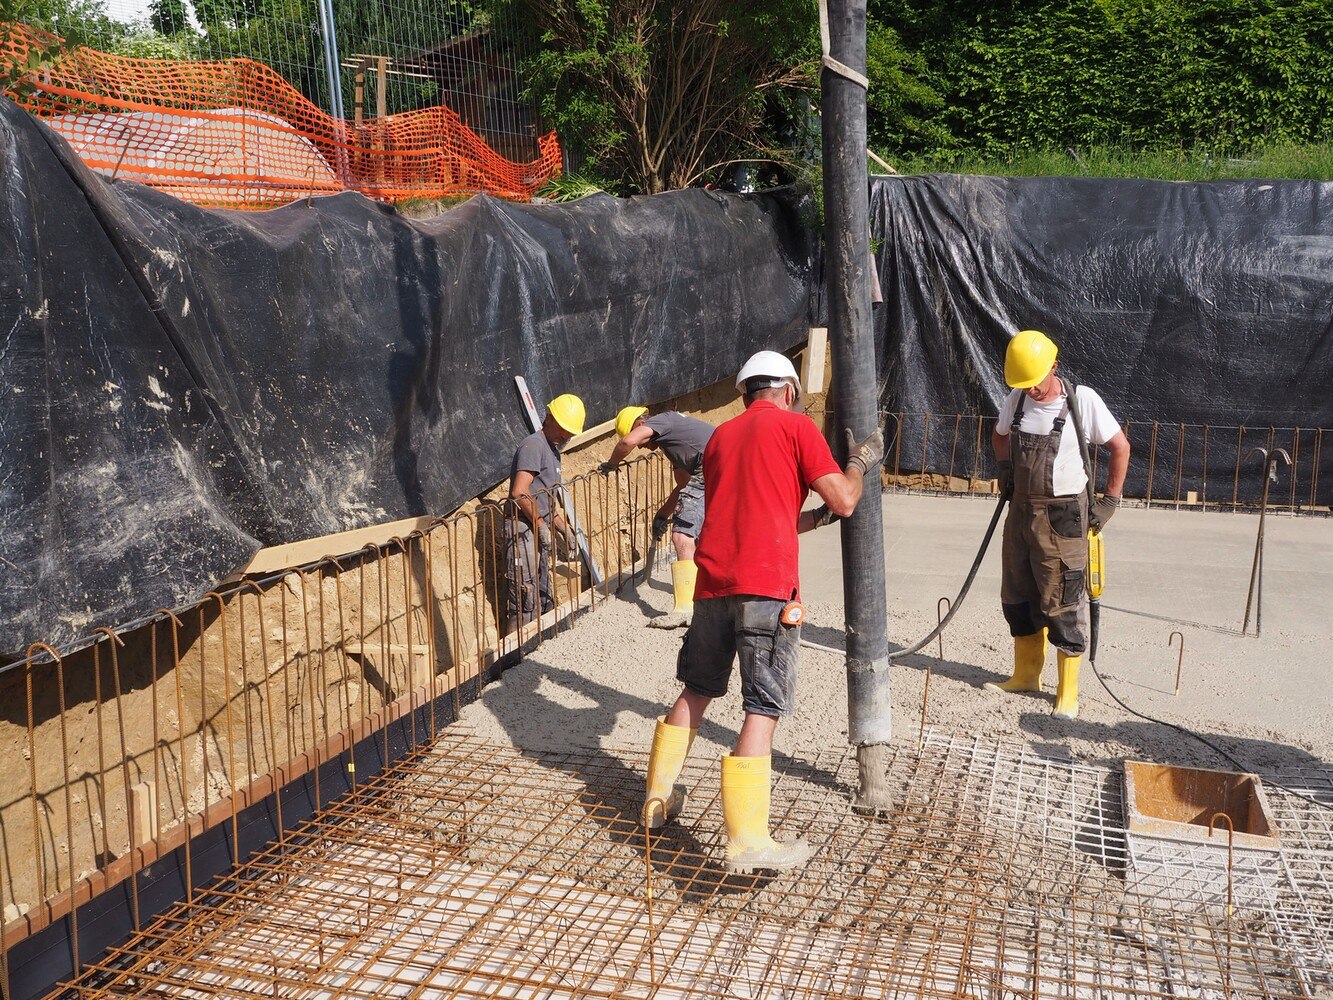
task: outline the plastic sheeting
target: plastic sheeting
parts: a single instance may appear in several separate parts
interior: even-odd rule
[[[527,431],[512,379],[522,373],[538,399],[573,390],[585,399],[590,424],[609,418],[625,401],[655,402],[726,378],[754,349],[787,349],[805,338],[814,250],[796,193],[727,197],[697,190],[626,201],[601,196],[570,206],[521,206],[480,196],[428,222],[412,222],[355,194],[318,198],[264,213],[205,211],[135,184],[108,184],[89,173],[56,135],[0,99],[0,630],[10,653],[37,639],[56,645],[203,594],[259,547],[425,513],[447,512],[506,476],[514,445]]]
[[[882,406],[914,413],[995,415],[1006,391],[1001,370],[1008,336],[1023,328],[1040,328],[1058,341],[1062,370],[1099,391],[1120,421],[1129,421],[1135,450],[1127,494],[1145,496],[1150,455],[1149,429],[1153,421],[1164,423],[1153,475],[1176,476],[1178,459],[1188,482],[1198,479],[1202,425],[1233,430],[1212,437],[1214,484],[1230,498],[1238,426],[1249,427],[1242,450],[1268,443],[1267,428],[1333,428],[1333,184],[1302,181],[1241,181],[1188,183],[1080,178],[1010,178],[942,175],[872,178],[871,215],[885,304],[875,309]],[[907,456],[924,453],[931,470],[948,463],[954,443],[946,432],[933,441],[904,441]],[[1257,457],[1242,469],[1240,499],[1256,500],[1260,483]],[[1296,493],[1303,497],[1314,487],[1308,454]],[[1318,483],[1316,503],[1333,502],[1333,482]],[[1272,443],[1292,449],[1290,432],[1277,431]]]

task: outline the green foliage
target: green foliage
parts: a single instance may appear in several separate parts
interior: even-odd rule
[[[1214,155],[1204,152],[1181,149],[1136,150],[1120,146],[1084,148],[1077,150],[1038,150],[999,156],[953,151],[941,157],[922,155],[899,158],[890,162],[903,174],[950,172],[1012,176],[1080,176],[1153,179],[1176,181],[1206,181],[1228,179],[1288,179],[1333,180],[1333,145],[1275,145],[1235,156]]]
[[[96,0],[0,0],[0,41],[9,33],[9,24],[25,24],[48,32],[59,39],[30,49],[23,61],[0,64],[0,89],[13,96],[19,96],[23,88],[22,78],[27,74],[53,63],[69,48],[83,43],[93,33],[123,29],[107,16],[104,5]]]
[[[579,173],[565,173],[549,178],[534,194],[553,202],[570,202],[606,191],[604,184]]]
[[[867,75],[873,83],[867,94],[867,134],[870,146],[888,149],[931,148],[947,142],[949,133],[933,117],[943,109],[944,101],[931,85],[925,81],[926,65],[922,55],[907,49],[896,31],[882,22],[872,21],[867,25]]]
[[[776,0],[761,4],[743,0],[486,0],[482,6],[501,35],[521,39],[528,90],[546,125],[554,127],[588,170],[630,190],[655,191],[686,186],[738,159],[770,158],[778,144],[772,109],[782,104],[784,88],[809,87],[817,51],[817,10],[811,0]]]
[[[124,56],[143,59],[171,59],[182,60],[194,58],[197,48],[197,37],[187,30],[171,35],[162,34],[150,26],[131,26],[126,32],[98,42],[99,47],[105,51]]]
[[[872,3],[872,17],[897,31],[906,49],[924,60],[923,78],[943,99],[915,137],[878,136],[888,153],[929,153],[937,160],[952,151],[965,158],[972,151],[998,158],[1027,150],[1095,145],[1148,149],[1207,148],[1233,151],[1274,144],[1325,143],[1333,139],[1333,119],[1329,114],[1333,80],[1333,10],[1327,0],[1020,0],[1007,4],[976,4],[959,0],[903,0]]]
[[[184,0],[151,0],[149,5],[150,23],[155,32],[163,36],[170,36],[185,33],[190,27]]]

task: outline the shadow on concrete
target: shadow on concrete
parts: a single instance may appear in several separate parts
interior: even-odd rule
[[[1110,724],[1081,719],[1061,720],[1044,713],[1026,713],[1019,717],[1021,729],[1050,747],[1060,747],[1069,754],[1067,740],[1078,739],[1094,743],[1114,742],[1130,749],[1128,756],[1154,763],[1179,764],[1231,771],[1237,770],[1236,764],[1202,742],[1187,739],[1178,732],[1158,723],[1131,718]],[[1242,737],[1213,732],[1199,732],[1201,736],[1238,759],[1247,771],[1265,776],[1298,768],[1326,768],[1327,764],[1304,749],[1268,740]],[[1102,762],[1115,766],[1123,757],[1117,753]],[[1095,677],[1088,680],[1096,685]]]
[[[663,616],[669,613],[668,611],[660,611],[654,607],[642,596],[641,589],[644,585],[643,583],[627,585],[617,596],[624,600],[632,600],[643,614],[646,619],[651,619]],[[650,579],[647,583],[648,589],[671,592],[670,588],[656,586]]]
[[[644,851],[644,832],[637,822],[643,802],[645,773],[597,745],[614,727],[616,714],[627,711],[643,718],[643,752],[650,748],[654,722],[668,707],[590,680],[583,675],[531,657],[505,673],[501,683],[488,689],[479,700],[504,727],[514,745],[526,757],[583,783],[587,793],[579,799],[588,816],[602,826],[611,842]],[[668,878],[685,901],[702,902],[716,896],[752,892],[765,886],[774,875],[730,875],[695,835],[689,822],[675,821],[652,835],[652,858],[655,875]],[[559,704],[539,692],[543,680],[563,686],[596,703],[589,708],[573,708]],[[532,710],[529,706],[540,698],[544,729],[564,736],[543,748],[532,747]],[[737,731],[705,719],[699,735],[724,746],[735,743]],[[576,771],[563,764],[563,753],[577,751],[588,763]],[[775,755],[774,768],[781,771],[786,761]]]
[[[1240,637],[1246,635],[1241,630],[1230,627],[1201,623],[1174,617],[1103,604],[1101,605],[1102,611],[1109,611],[1163,622],[1216,633]]]

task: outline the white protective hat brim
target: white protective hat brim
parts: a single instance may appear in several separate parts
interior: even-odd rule
[[[736,389],[743,391],[746,382],[751,378],[764,377],[790,380],[799,393],[800,388],[799,377],[792,363],[786,356],[774,351],[760,351],[750,357],[740,371],[736,380]]]

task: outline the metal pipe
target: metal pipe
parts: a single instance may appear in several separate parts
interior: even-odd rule
[[[866,0],[828,0],[826,51],[821,77],[823,151],[830,338],[833,346],[833,388],[839,425],[861,439],[878,427],[877,371],[871,319],[868,182],[865,156],[866,142]],[[892,732],[881,493],[878,468],[869,472],[865,491],[852,517],[842,520],[844,598],[846,610],[849,740],[856,745],[860,778],[856,806],[876,812],[889,805],[885,771]]]

